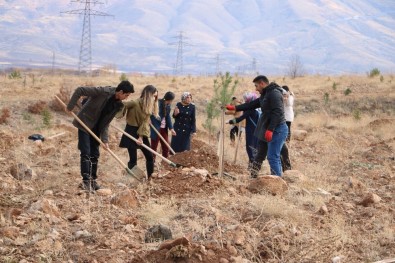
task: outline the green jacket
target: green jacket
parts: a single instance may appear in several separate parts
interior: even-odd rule
[[[137,99],[137,100],[128,101],[123,103],[124,105],[124,115],[126,110],[126,120],[127,124],[131,126],[138,127],[137,135],[141,136],[150,137],[150,129],[149,125],[150,121],[150,115],[152,114],[146,114],[142,109],[142,103],[141,99]]]

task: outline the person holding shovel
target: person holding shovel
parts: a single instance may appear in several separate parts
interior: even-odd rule
[[[154,169],[154,159],[152,153],[148,150],[140,145],[144,144],[150,148],[149,135],[150,137],[150,129],[149,124],[151,115],[157,116],[159,119],[158,112],[158,90],[152,85],[148,85],[143,89],[139,99],[130,101],[124,102],[124,108],[122,115],[126,115],[126,123],[125,132],[129,134],[138,140],[137,143],[123,134],[119,146],[122,148],[127,148],[129,155],[128,169],[132,169],[137,163],[137,149],[141,149],[146,159],[146,167],[148,179],[150,179]]]
[[[169,158],[169,148],[166,144],[160,137],[157,133],[158,130],[159,133],[166,142],[168,142],[168,131],[169,129],[173,137],[177,135],[173,127],[172,121],[170,115],[171,108],[171,104],[175,97],[174,93],[170,91],[165,93],[163,98],[159,100],[159,105],[158,103],[159,111],[159,120],[155,115],[151,115],[150,119],[152,124],[150,133],[151,137],[151,148],[155,151],[157,151],[157,147],[159,142],[161,143],[162,154],[165,158]],[[155,160],[155,154],[154,156],[154,162]]]
[[[132,93],[134,93],[134,86],[128,81],[123,81],[116,87],[80,87],[75,90],[71,97],[66,110],[70,112],[72,111],[81,97],[87,97],[86,101],[77,115],[80,120],[96,135],[102,140],[108,149],[108,126],[119,110],[123,108],[122,100],[125,100]],[[80,186],[83,190],[92,191],[100,189],[100,187],[96,181],[97,177],[98,161],[100,154],[99,148],[100,144],[75,118],[73,125],[78,128],[78,148],[80,151],[80,168],[82,179]]]
[[[196,110],[195,106],[192,102],[192,96],[190,92],[184,92],[181,97],[181,102],[177,103],[173,113],[173,118],[175,119],[174,126],[175,131],[177,135],[172,137],[171,148],[176,152],[181,152],[190,150],[191,140],[191,135],[196,133]]]

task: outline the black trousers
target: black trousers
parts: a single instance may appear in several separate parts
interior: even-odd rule
[[[154,170],[154,161],[153,154],[148,150],[143,147],[138,145],[133,141],[129,138],[127,136],[123,135],[121,139],[120,146],[122,148],[127,148],[129,155],[128,169],[132,169],[136,164],[137,166],[137,149],[140,149],[143,153],[146,160],[146,166],[148,179],[152,174]],[[139,137],[137,133],[138,127],[130,126],[131,125],[126,125],[125,131],[135,138],[137,139]],[[143,137],[143,142],[146,146],[150,147],[150,143],[148,137],[144,136]]]
[[[234,142],[236,138],[237,134],[238,136],[239,129],[238,131],[238,126],[235,125],[230,131],[230,138],[232,142]]]
[[[83,180],[96,180],[97,176],[98,160],[100,155],[99,148],[100,144],[96,140],[94,137],[84,131],[79,129],[78,132],[78,148],[80,151],[80,165],[81,175]]]

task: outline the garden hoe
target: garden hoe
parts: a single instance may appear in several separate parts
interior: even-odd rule
[[[178,168],[179,167],[184,167],[183,165],[175,163],[168,159],[163,156],[146,145],[145,144],[141,144],[141,146],[148,150],[152,153],[160,158],[171,166],[174,167]],[[130,134],[119,128],[114,125],[111,124],[112,127],[121,132],[126,136],[132,140],[137,143],[138,141],[137,139],[130,135]]]
[[[136,166],[138,165],[135,166],[131,169],[128,168],[127,165],[120,160],[111,149],[107,148],[105,144],[81,121],[74,112],[70,112],[73,117],[78,121],[89,134],[99,142],[101,146],[105,147],[106,149],[110,154],[126,171],[126,172],[140,182],[147,178],[145,174],[141,169]],[[60,98],[55,95],[55,97],[64,107],[66,110],[66,105]]]
[[[167,140],[165,140],[158,130],[150,123],[151,128],[152,128],[159,137],[162,140],[172,153],[174,156],[175,154],[175,152],[168,143]]]

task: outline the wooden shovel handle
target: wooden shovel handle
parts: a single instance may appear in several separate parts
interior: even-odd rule
[[[174,156],[175,154],[175,152],[168,143],[163,137],[157,129],[150,123],[151,128],[153,129],[160,138],[162,140],[172,153]]]
[[[85,125],[79,117],[74,113],[70,111],[71,115],[77,120],[88,133],[100,143],[100,145],[101,145],[106,148],[106,149],[110,154],[123,168],[127,170],[128,173],[138,180],[139,180],[127,166],[125,163],[123,163],[121,159],[110,149],[101,141],[101,139],[96,136],[97,135],[93,133],[89,127]],[[67,106],[66,105],[60,98],[55,95],[55,97],[65,108],[65,110]]]
[[[177,165],[171,161],[155,151],[146,145],[145,144],[141,144],[141,146],[148,150],[152,153],[164,160],[164,161],[172,166],[176,167]],[[138,141],[137,139],[130,135],[130,134],[119,128],[114,125],[111,124],[112,127],[121,132],[127,137],[131,139],[132,140],[137,143]]]

